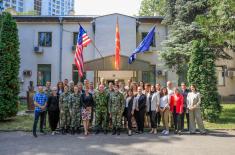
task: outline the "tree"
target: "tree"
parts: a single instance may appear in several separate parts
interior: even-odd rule
[[[231,59],[231,56],[227,52],[228,48],[235,52],[235,35],[234,31],[235,27],[235,1],[231,0],[226,0],[222,1],[216,0],[166,0],[166,12],[165,16],[164,23],[168,25],[169,29],[169,35],[167,40],[163,44],[163,49],[161,53],[162,58],[165,60],[166,64],[169,68],[175,68],[178,75],[179,75],[187,69],[187,63],[189,59],[191,54],[189,48],[191,45],[191,41],[203,38],[208,38],[208,45],[215,53],[217,58],[227,59]]]
[[[203,116],[207,119],[211,121],[216,121],[219,117],[221,110],[219,95],[217,91],[217,80],[215,68],[215,63],[216,57],[214,52],[213,49],[209,48],[208,42],[205,38],[200,41],[194,41],[193,44],[192,49],[192,53],[189,64],[188,76],[188,80],[189,84],[196,84],[197,87],[202,97],[201,103]]]
[[[149,16],[164,15],[164,10],[165,6],[164,8],[165,2],[167,0],[142,0],[139,12],[140,17],[141,16]]]
[[[190,58],[191,53],[190,48],[192,44],[190,43],[194,40],[200,39],[204,37],[202,31],[202,29],[198,23],[194,22],[195,18],[199,15],[203,14],[207,8],[206,0],[200,0],[202,1],[194,0],[166,0],[166,11],[165,18],[163,22],[168,25],[169,29],[169,35],[167,40],[163,42],[163,48],[161,52],[161,56],[169,68],[174,68],[179,76],[179,83],[187,81],[186,76],[188,65],[187,65]]]
[[[17,105],[19,101],[18,95],[19,93],[19,83],[18,79],[19,69],[20,60],[19,51],[19,43],[17,26],[15,20],[14,21],[9,13],[3,12],[0,17],[0,69],[1,67],[0,74],[0,120],[16,115],[17,111]]]
[[[228,59],[232,59],[232,57],[226,53],[229,49],[233,51],[235,51],[235,32],[234,34],[235,26],[235,1],[233,0],[222,0],[224,1],[216,0],[209,0],[208,3],[210,7],[205,15],[197,16],[196,20],[204,29],[204,34],[208,35],[209,41],[209,46],[213,49],[216,54],[218,58]]]

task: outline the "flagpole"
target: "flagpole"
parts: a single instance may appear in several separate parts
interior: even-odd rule
[[[91,42],[92,44],[95,48],[99,54],[102,59],[103,57],[103,56],[97,47],[94,43],[93,40]]]
[[[94,43],[92,39],[91,38],[92,41],[91,42],[92,44],[95,48],[99,54],[102,59],[103,57],[103,56],[100,51]],[[81,26],[81,25],[78,21],[78,25]]]

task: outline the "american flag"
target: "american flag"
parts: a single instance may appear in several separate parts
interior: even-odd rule
[[[81,25],[80,25],[77,41],[76,49],[74,59],[76,65],[78,70],[79,76],[81,77],[83,76],[84,68],[83,53],[83,47],[86,47],[91,41],[91,40],[88,36],[86,32]]]

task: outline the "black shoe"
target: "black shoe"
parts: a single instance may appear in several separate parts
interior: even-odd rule
[[[99,129],[98,131],[97,129],[95,133],[96,135],[100,133]]]
[[[116,129],[113,129],[112,135],[115,135],[116,133]]]
[[[41,129],[40,132],[41,134],[45,134],[44,130]]]
[[[202,132],[199,134],[203,135],[207,135],[207,132]]]
[[[108,130],[104,130],[104,134],[107,135],[108,134]]]
[[[63,135],[67,134],[65,133],[65,129],[63,127],[61,130],[62,135]]]
[[[120,128],[118,128],[117,131],[117,135],[120,135]]]
[[[81,133],[81,131],[79,127],[76,129],[76,133],[79,134]]]
[[[65,130],[66,133],[69,133],[69,129],[67,127]]]
[[[75,134],[75,130],[73,126],[71,132],[71,135],[74,135]]]
[[[182,133],[180,129],[178,132],[179,135],[182,135]]]
[[[36,139],[37,137],[37,136],[36,132],[33,132],[33,135]]]

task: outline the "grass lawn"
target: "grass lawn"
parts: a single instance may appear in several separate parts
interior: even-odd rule
[[[206,128],[209,129],[235,129],[235,103],[231,104],[222,104],[223,110],[222,108],[222,112],[220,116],[219,120],[216,121],[218,122],[212,123],[204,121],[205,125]]]
[[[216,123],[212,123],[205,121],[204,122],[206,129],[212,130],[215,129],[227,129],[225,130],[235,129],[235,103],[233,104],[222,104],[223,108],[221,115],[219,119]],[[32,130],[33,120],[33,112],[32,114],[22,115],[16,116],[3,121],[0,121],[0,131],[14,131],[18,130],[23,131],[30,131]],[[25,111],[27,108],[26,104],[20,104],[19,107],[19,111]],[[49,130],[48,125],[48,121],[47,123],[47,129],[45,130]]]

